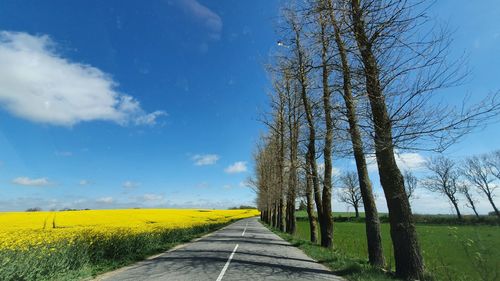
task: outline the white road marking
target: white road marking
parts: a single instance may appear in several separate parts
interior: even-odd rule
[[[248,222],[247,222],[241,236],[244,236],[248,225]]]
[[[236,244],[236,245],[228,259],[225,265],[219,275],[216,281],[221,281],[227,269],[228,268],[231,261],[239,245],[240,244]]]

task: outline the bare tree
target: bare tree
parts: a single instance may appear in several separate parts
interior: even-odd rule
[[[498,186],[493,183],[495,175],[492,172],[490,164],[486,155],[479,156],[468,157],[465,161],[464,167],[462,171],[466,179],[485,195],[493,208],[496,215],[500,218],[500,213],[495,204],[493,199],[495,196],[495,191]]]
[[[321,235],[321,243],[322,247],[333,248],[333,220],[331,210],[327,208],[331,204],[326,202],[326,209],[324,205],[326,200],[323,196],[331,194],[331,190],[323,191],[320,188],[318,169],[316,161],[316,142],[317,136],[315,118],[311,98],[309,73],[312,65],[310,57],[303,44],[303,26],[297,17],[296,13],[289,10],[286,15],[286,19],[293,34],[290,45],[291,59],[294,66],[294,74],[299,86],[300,95],[307,123],[308,133],[307,148],[306,157],[309,157],[307,162],[310,166],[311,177]]]
[[[379,267],[383,267],[385,263],[380,231],[380,223],[373,193],[372,186],[368,173],[367,165],[363,147],[363,142],[360,130],[359,125],[356,107],[356,100],[353,95],[351,67],[349,63],[349,59],[348,48],[343,38],[346,34],[342,25],[343,21],[336,19],[341,15],[345,15],[345,13],[339,12],[339,9],[335,9],[332,0],[322,1],[321,10],[326,10],[328,14],[330,22],[333,28],[334,38],[341,64],[339,72],[341,73],[342,80],[341,95],[345,104],[346,115],[348,120],[351,143],[357,170],[358,179],[364,207],[365,211],[365,220],[369,260],[371,265]]]
[[[496,177],[497,180],[500,180],[500,150],[497,150],[492,152],[487,156],[487,160],[489,168],[489,169],[493,176]]]
[[[290,89],[288,93],[287,99],[288,137],[289,148],[288,187],[286,213],[286,231],[290,234],[294,234],[296,230],[295,201],[296,203],[296,192],[298,184],[298,176],[297,171],[299,162],[298,158],[299,142],[300,122],[298,97],[296,95],[296,89]]]
[[[359,209],[362,203],[362,197],[360,188],[357,174],[353,171],[344,173],[340,176],[339,180],[341,184],[340,189],[338,193],[338,201],[349,205],[353,207],[355,211],[356,218],[360,217],[359,216]]]
[[[462,221],[462,216],[459,209],[458,202],[459,201],[457,196],[459,191],[457,183],[459,174],[455,167],[455,163],[450,159],[443,156],[438,156],[430,159],[426,164],[427,167],[431,173],[431,175],[427,176],[423,182],[423,186],[432,192],[436,192],[440,193],[446,197],[450,202],[453,206],[456,212],[458,219]]]
[[[479,215],[476,209],[476,208],[475,204],[478,202],[473,198],[471,187],[471,186],[466,183],[459,183],[459,192],[465,197],[466,201],[466,206],[471,209],[472,209],[476,217],[479,218]]]
[[[333,122],[331,104],[331,92],[329,84],[329,79],[331,71],[330,60],[330,42],[327,30],[328,26],[326,20],[325,12],[320,8],[317,13],[317,19],[320,29],[320,37],[321,53],[321,76],[323,111],[325,126],[325,134],[323,150],[324,170],[323,177],[322,200],[323,216],[322,223],[324,226],[325,239],[322,238],[322,246],[329,248],[333,248],[333,219],[331,203],[332,195],[332,159],[333,137]]]
[[[381,81],[381,68],[374,51],[378,48],[374,41],[376,35],[369,35],[370,26],[366,22],[367,14],[381,7],[374,1],[361,5],[359,0],[351,0],[351,16],[353,33],[359,50],[364,69],[365,84],[373,120],[375,147],[375,151],[381,183],[386,197],[389,213],[393,246],[396,265],[396,275],[400,277],[420,279],[424,277],[423,259],[417,237],[409,202],[405,193],[403,177],[396,163],[394,152],[394,143],[391,120],[386,102],[386,97]],[[389,15],[392,11],[388,9],[383,11]],[[388,27],[391,22],[387,20]]]
[[[415,194],[415,190],[417,189],[418,184],[418,180],[416,176],[409,170],[404,170],[403,172],[403,176],[405,184],[405,189],[408,200],[410,200],[410,201],[414,198]]]

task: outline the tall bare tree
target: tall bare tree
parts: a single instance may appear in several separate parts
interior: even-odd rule
[[[307,129],[308,127],[307,151],[306,155],[310,166],[311,178],[316,206],[317,215],[320,227],[321,239],[321,246],[331,248],[333,245],[333,224],[331,218],[331,211],[325,212],[323,193],[320,187],[320,181],[318,173],[318,168],[316,160],[317,151],[316,146],[317,135],[316,130],[316,120],[311,99],[311,94],[309,74],[310,73],[312,64],[310,56],[304,47],[303,42],[303,26],[294,11],[288,10],[286,18],[292,32],[291,44],[289,45],[294,68],[295,77],[299,85],[300,96],[306,119]]]
[[[450,159],[443,156],[438,156],[430,159],[426,164],[427,168],[431,173],[423,182],[423,186],[429,190],[433,192],[437,192],[445,196],[453,206],[456,212],[458,219],[462,221],[462,216],[458,205],[459,201],[458,199],[459,189],[458,182],[459,174],[455,166],[455,163]]]
[[[488,159],[486,155],[482,155],[480,156],[476,156],[470,157],[465,160],[465,164],[462,170],[465,177],[469,182],[478,188],[486,197],[490,203],[496,215],[500,218],[500,213],[494,202],[495,192],[498,186],[493,183],[494,179],[494,175],[490,167]]]
[[[288,127],[289,139],[288,137],[289,146],[288,187],[286,213],[286,229],[287,233],[294,234],[296,230],[296,225],[295,206],[297,194],[298,178],[297,172],[299,163],[298,157],[299,147],[300,117],[298,99],[296,95],[297,89],[290,89],[287,100],[287,107]]]
[[[365,211],[365,219],[369,261],[373,266],[383,267],[385,263],[380,232],[380,223],[370,180],[363,148],[363,143],[361,133],[359,127],[356,106],[356,100],[353,95],[351,67],[349,63],[349,58],[348,49],[344,41],[343,36],[345,29],[341,27],[343,21],[336,19],[341,15],[345,14],[342,10],[334,8],[334,3],[330,0],[323,0],[320,7],[327,12],[330,25],[333,27],[333,36],[340,60],[340,66],[339,71],[342,78],[342,86],[341,95],[345,105],[345,109],[349,126],[349,131],[357,172],[359,184]]]
[[[323,215],[321,225],[322,223],[324,229],[321,243],[323,247],[333,248],[333,219],[331,201],[332,203],[332,159],[333,137],[333,125],[331,98],[330,81],[331,68],[330,63],[331,58],[330,43],[327,30],[328,26],[324,10],[320,8],[317,13],[317,19],[320,31],[319,35],[321,50],[320,54],[321,60],[321,76],[323,111],[325,126],[325,133],[323,149],[324,170],[323,177],[322,199]]]
[[[351,0],[351,15],[354,35],[357,43],[364,69],[365,83],[372,116],[375,135],[375,151],[381,183],[384,191],[389,211],[391,230],[391,236],[393,244],[396,267],[396,273],[399,277],[420,279],[424,277],[424,266],[418,241],[409,201],[405,193],[403,177],[396,163],[394,152],[394,146],[391,120],[387,109],[386,98],[381,83],[381,70],[374,53],[373,36],[368,36],[365,19],[369,6],[361,6],[359,0]]]

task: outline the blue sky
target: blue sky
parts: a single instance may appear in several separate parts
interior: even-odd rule
[[[259,135],[264,129],[258,120],[261,112],[265,111],[269,84],[263,65],[269,61],[269,55],[276,47],[275,30],[279,1],[231,1],[173,0],[140,2],[134,1],[4,1],[0,2],[0,163],[0,210],[23,210],[29,207],[55,208],[188,207],[220,208],[253,202],[253,192],[242,184],[252,171],[252,151]],[[471,1],[450,1],[438,1],[431,13],[455,29],[453,54],[468,54],[471,75],[465,85],[446,91],[449,95],[469,93],[475,98],[500,88],[497,67],[500,63],[500,3],[494,0],[486,1],[480,5]],[[470,136],[448,152],[454,157],[498,149],[499,124]],[[449,205],[422,193],[424,200],[415,203],[415,210],[439,212],[449,211]],[[427,156],[423,154],[403,154],[414,166]],[[342,205],[335,203],[337,209],[346,209]]]

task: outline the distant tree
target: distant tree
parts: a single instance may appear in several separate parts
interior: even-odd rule
[[[340,176],[340,190],[338,196],[338,200],[353,207],[355,211],[356,218],[360,217],[359,216],[359,208],[362,203],[362,197],[357,174],[354,172],[347,172]]]
[[[494,193],[498,186],[493,183],[495,178],[495,176],[491,169],[490,162],[487,155],[480,155],[467,158],[463,169],[462,168],[463,174],[468,181],[475,186],[485,195],[493,208],[494,211],[497,216],[500,217],[500,213],[494,202],[493,198],[496,197]]]
[[[466,205],[468,208],[472,209],[475,215],[479,218],[479,215],[476,209],[475,203],[476,205],[477,201],[473,198],[472,193],[471,187],[469,184],[465,183],[460,183],[459,186],[459,191],[465,198],[467,200]]]
[[[26,209],[26,212],[38,212],[43,210],[39,207],[32,207],[34,208],[30,208]]]
[[[497,178],[497,180],[500,180],[500,150],[498,150],[491,152],[487,157],[487,161],[489,169],[493,176]]]
[[[307,208],[306,204],[304,200],[301,200],[299,204],[299,206],[298,210],[301,211],[305,211]]]
[[[254,206],[245,205],[241,205],[237,207],[233,207],[227,208],[230,210],[246,209],[256,209],[256,207]]]
[[[406,195],[409,201],[414,198],[416,187],[417,189],[418,184],[418,180],[416,176],[410,171],[408,170],[404,170],[403,173],[404,184],[406,193]]]
[[[427,176],[423,182],[423,186],[429,190],[433,192],[437,192],[442,194],[448,199],[455,209],[458,219],[462,221],[462,216],[459,209],[458,203],[459,201],[457,196],[459,191],[457,183],[459,175],[458,171],[455,167],[455,163],[450,159],[443,156],[438,156],[430,159],[426,164],[427,167],[431,173],[431,175]]]

